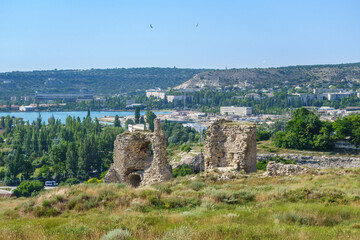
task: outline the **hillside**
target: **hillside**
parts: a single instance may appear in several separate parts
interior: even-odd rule
[[[79,70],[52,70],[44,71],[16,72],[0,73],[0,97],[22,95],[34,95],[35,91],[65,93],[76,93],[81,89],[85,88],[97,94],[107,94],[130,93],[139,90],[145,90],[149,88],[157,87],[164,88],[173,87],[182,83],[190,78],[195,74],[205,71],[201,69],[156,68],[121,68],[117,69],[101,69]],[[50,82],[48,78],[53,78]]]
[[[296,66],[273,68],[255,68],[220,70],[215,70],[199,73],[184,83],[176,87],[176,89],[197,88],[201,88],[206,86],[213,87],[229,86],[231,85],[241,87],[252,85],[256,87],[271,87],[275,85],[283,85],[287,80],[287,84],[291,86],[307,83],[318,83],[333,84],[339,83],[340,81],[351,82],[360,82],[360,63],[355,63],[351,64],[325,65]]]
[[[184,240],[193,239],[359,239],[360,230],[359,169],[328,169],[313,175],[274,177],[264,177],[259,173],[248,175],[241,175],[229,181],[217,181],[216,177],[203,174],[175,178],[168,182],[146,187],[136,188],[128,187],[121,184],[84,184],[67,187],[61,187],[46,191],[34,198],[0,199],[0,239],[101,239],[105,234],[110,239],[180,239]]]

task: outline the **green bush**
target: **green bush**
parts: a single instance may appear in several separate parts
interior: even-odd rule
[[[143,189],[139,194],[139,195],[142,199],[146,199],[150,205],[157,206],[161,205],[161,200],[160,202],[161,194],[159,191],[148,189]]]
[[[64,182],[60,183],[59,186],[67,186],[65,185],[69,186],[74,185],[81,183],[79,182],[81,181],[76,178],[70,178],[68,179]]]
[[[266,168],[269,162],[271,161],[275,161],[276,163],[289,164],[295,164],[295,161],[289,160],[284,159],[283,157],[276,156],[274,157],[270,157],[269,160],[262,160],[259,162],[257,162],[257,169],[260,170],[266,170]]]
[[[271,132],[269,131],[257,131],[256,136],[256,140],[259,141],[269,140],[271,136]]]
[[[181,146],[180,150],[186,152],[190,152],[191,151],[191,147],[188,145],[185,144]]]
[[[189,186],[189,187],[195,191],[198,191],[207,186],[205,183],[197,181],[192,182]]]
[[[32,196],[37,193],[44,189],[44,183],[41,182],[37,180],[33,180],[31,181],[25,181],[20,184],[13,192],[13,194],[17,197],[22,197],[20,196],[28,197]]]
[[[38,206],[34,208],[34,215],[37,217],[54,217],[60,214],[60,212],[56,209],[52,207],[42,207]]]
[[[100,183],[103,181],[96,178],[92,178],[90,179],[85,183]]]
[[[181,165],[183,166],[179,169],[180,168],[174,168],[172,172],[173,176],[173,177],[184,176],[189,175],[194,173],[194,172],[189,165]]]

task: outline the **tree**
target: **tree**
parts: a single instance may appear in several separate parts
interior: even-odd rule
[[[137,106],[135,108],[135,124],[139,124],[140,122],[140,108],[141,107]]]
[[[149,127],[150,130],[153,131],[154,131],[154,120],[157,116],[151,111],[147,111],[146,114],[146,123],[148,123]]]
[[[128,125],[130,124],[134,124],[134,121],[131,119],[127,119],[125,122],[125,127],[128,131]]]
[[[69,143],[67,148],[66,157],[66,170],[68,174],[72,177],[76,176],[78,171],[78,159],[77,148],[75,143]]]
[[[331,124],[326,123],[321,121],[316,114],[304,108],[300,108],[295,110],[293,114],[293,119],[288,122],[286,126],[286,133],[280,132],[276,133],[274,137],[274,142],[275,146],[280,147],[290,148],[302,150],[304,149],[317,150],[323,150],[327,149],[331,147],[334,140],[334,138],[330,136],[333,131]]]
[[[13,194],[17,197],[21,197],[21,196],[25,197],[29,197],[39,192],[43,189],[44,189],[44,183],[41,182],[37,180],[32,180],[34,181],[25,181],[20,184],[13,192]]]
[[[114,123],[114,127],[121,127],[119,117],[117,114],[115,117]]]

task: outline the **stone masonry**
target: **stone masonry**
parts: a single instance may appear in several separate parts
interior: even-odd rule
[[[237,123],[238,122],[227,121],[222,119],[217,121],[210,125],[206,133],[207,135],[204,148],[205,168],[205,172],[215,168],[226,168],[230,169],[243,170],[246,172],[257,172],[256,141],[256,126],[254,125]]]
[[[126,132],[118,135],[114,143],[114,162],[111,166],[103,181],[108,183],[111,182],[121,182],[136,187],[140,185],[144,185],[156,183],[171,179],[171,168],[167,161],[166,146],[166,138],[161,129],[161,124],[159,119],[155,119],[154,124],[155,127],[154,132],[136,132],[132,133]],[[153,154],[151,154],[150,144],[152,147]]]

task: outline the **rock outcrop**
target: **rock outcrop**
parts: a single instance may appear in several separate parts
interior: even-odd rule
[[[264,174],[266,176],[281,176],[288,175],[286,176],[297,175],[301,175],[305,174],[309,172],[309,169],[298,165],[288,164],[277,163],[274,161],[270,161],[267,166],[266,171]]]
[[[136,187],[140,185],[144,185],[156,183],[171,179],[171,168],[167,161],[166,146],[166,138],[161,129],[161,124],[159,119],[155,119],[154,126],[155,124],[155,132],[138,132],[130,133],[126,132],[118,135],[114,143],[114,162],[103,180],[105,182],[121,182]],[[153,155],[151,152],[150,144],[152,147]]]
[[[226,168],[239,170],[243,170],[246,172],[257,172],[256,141],[256,125],[244,124],[223,120],[219,120],[210,125],[206,132],[207,136],[204,148],[204,152],[205,172],[215,168]]]
[[[172,163],[172,168],[180,168],[184,165],[188,165],[195,173],[200,173],[198,172],[204,171],[205,166],[204,165],[204,155],[201,151],[201,153],[195,154],[187,154],[181,158],[181,160],[177,162]]]

